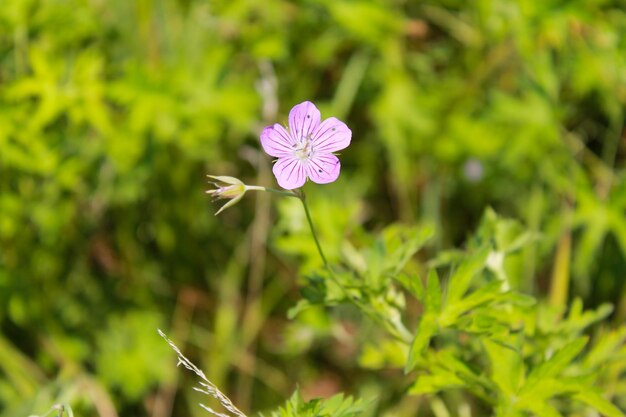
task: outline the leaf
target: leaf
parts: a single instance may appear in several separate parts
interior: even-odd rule
[[[453,325],[457,318],[471,309],[489,302],[497,298],[500,293],[501,283],[496,281],[489,283],[466,297],[453,303],[446,303],[439,320],[441,327],[447,327]]]
[[[561,322],[558,329],[569,332],[580,332],[591,325],[604,319],[612,313],[613,307],[611,304],[607,303],[600,305],[596,310],[582,311],[582,300],[576,298],[573,303],[566,321]]]
[[[449,280],[447,291],[446,304],[452,304],[459,300],[467,291],[473,278],[484,269],[490,250],[490,248],[486,247],[472,255],[462,263]]]
[[[323,303],[326,298],[327,294],[327,289],[326,282],[325,278],[316,274],[314,274],[306,277],[306,285],[302,287],[300,291],[302,296],[307,300],[313,304]]]
[[[442,367],[452,372],[465,382],[468,387],[472,387],[474,391],[480,390],[480,387],[490,384],[486,376],[481,373],[479,376],[460,356],[456,350],[446,349],[437,352],[436,354],[438,362],[440,363]]]
[[[419,276],[400,273],[393,278],[400,283],[405,290],[415,297],[418,301],[423,302],[425,292],[422,281]]]
[[[539,417],[562,417],[562,415],[555,407],[544,401],[536,401],[525,405],[524,409],[530,411],[535,414]]]
[[[454,324],[454,328],[468,333],[479,334],[487,334],[491,336],[500,335],[505,335],[505,338],[510,332],[511,327],[498,313],[498,311],[485,307],[473,311],[471,315],[465,315],[459,318]]]
[[[521,293],[514,291],[509,291],[505,292],[502,292],[498,294],[497,300],[507,302],[520,307],[527,308],[531,307],[537,304],[537,299],[532,296]]]
[[[521,384],[524,372],[524,364],[520,353],[515,349],[492,340],[488,338],[483,338],[482,342],[491,363],[490,376],[503,394],[505,398],[511,398],[516,394]]]
[[[540,236],[538,233],[530,231],[525,231],[515,238],[516,239],[504,248],[503,248],[507,254],[509,254],[521,249],[529,244],[540,240]]]
[[[289,320],[293,320],[296,317],[302,312],[314,306],[307,300],[299,300],[296,305],[290,308],[287,312],[287,316]]]
[[[279,407],[278,411],[273,411],[271,415],[273,417],[354,417],[359,415],[364,412],[368,404],[361,399],[355,400],[350,397],[346,397],[342,394],[338,394],[328,399],[314,399],[304,402],[299,390],[296,390],[292,396],[283,407]]]
[[[524,389],[532,389],[533,386],[543,379],[558,376],[571,362],[575,356],[579,354],[586,344],[588,339],[587,337],[581,337],[571,342],[563,348],[555,353],[550,359],[538,365],[530,374],[525,385]]]
[[[436,270],[432,269],[431,270],[428,275],[426,293],[426,297],[424,301],[425,307],[425,312],[439,313],[441,308],[441,298],[442,296],[439,282],[439,278]]]
[[[608,417],[623,417],[624,413],[595,390],[586,388],[587,389],[582,389],[575,394],[573,398],[582,402],[592,407],[602,414]]]
[[[350,397],[346,397],[342,394],[338,394],[323,402],[322,415],[326,416],[349,417],[356,416],[364,412],[366,405],[362,400],[354,400]]]
[[[532,409],[533,404],[545,402],[554,397],[560,395],[570,394],[573,390],[572,385],[569,381],[555,378],[550,378],[546,377],[530,385],[525,385],[517,397],[516,407],[520,409]]]
[[[435,333],[437,329],[437,314],[441,307],[441,291],[439,285],[439,279],[435,269],[431,269],[428,278],[425,298],[424,303],[424,311],[417,328],[415,337],[412,342],[404,372],[407,373],[413,370],[419,362],[422,354],[428,345],[432,337]]]
[[[432,227],[422,227],[420,228],[415,228],[405,229],[401,250],[398,251],[394,261],[394,268],[393,275],[398,274],[404,267],[413,255],[415,255],[433,235],[434,231]]]
[[[395,276],[401,272],[410,260],[424,245],[434,234],[433,228],[428,226],[420,227],[409,227],[399,224],[394,224],[387,227],[375,242],[368,255],[368,266],[372,274],[376,275],[381,272],[388,275]]]
[[[437,319],[435,314],[429,312],[422,315],[421,319],[416,332],[416,335],[411,345],[404,371],[406,373],[410,372],[415,369],[421,358],[424,351],[427,347],[432,337],[435,333],[437,329]]]
[[[460,263],[467,257],[464,251],[457,249],[452,249],[450,250],[443,250],[437,253],[434,258],[428,261],[427,266],[430,268],[436,268],[456,264]]]
[[[358,362],[361,367],[369,369],[381,369],[390,367],[397,368],[402,368],[405,364],[406,353],[408,349],[406,344],[395,339],[382,340],[384,341],[375,340],[364,345],[359,356]]]
[[[587,355],[584,361],[584,366],[588,368],[593,368],[601,366],[612,359],[615,360],[615,353],[623,346],[626,339],[626,326],[603,335],[600,340],[596,341],[595,345]]]
[[[448,372],[444,373],[439,373],[436,375],[428,375],[420,376],[416,382],[409,388],[408,393],[416,395],[425,394],[432,394],[444,389],[463,386],[464,384],[462,380],[452,373]]]

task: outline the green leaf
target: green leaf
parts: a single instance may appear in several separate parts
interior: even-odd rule
[[[435,268],[457,264],[461,263],[466,257],[466,253],[464,251],[457,249],[452,249],[448,250],[443,250],[438,252],[433,259],[429,260],[427,264],[428,268]]]
[[[313,304],[317,304],[321,303],[326,299],[327,293],[326,279],[322,276],[315,274],[306,277],[306,285],[302,287],[300,291],[302,296],[307,300]]]
[[[531,307],[537,304],[537,300],[535,297],[514,291],[508,291],[499,294],[497,298],[500,301],[508,302],[512,304],[520,307],[527,308]]]
[[[591,325],[604,319],[610,315],[613,310],[613,306],[607,303],[600,305],[595,311],[593,310],[583,311],[582,301],[577,298],[573,302],[566,320],[559,324],[559,329],[570,332],[580,332]]]
[[[624,417],[624,413],[614,405],[603,397],[600,393],[592,389],[586,388],[579,391],[572,397],[596,409],[599,413],[608,417]]]
[[[496,310],[485,307],[473,311],[471,315],[466,315],[459,318],[454,324],[454,328],[462,331],[475,334],[502,335],[507,337],[510,332],[511,327]]]
[[[530,411],[539,417],[562,417],[562,415],[555,407],[544,401],[536,401],[525,405],[524,409]]]
[[[557,352],[548,360],[540,364],[529,374],[525,388],[526,389],[531,389],[535,383],[536,384],[543,379],[557,376],[571,363],[575,356],[579,354],[586,344],[588,339],[587,337],[581,337],[576,339]]]
[[[432,394],[444,389],[448,389],[456,387],[461,387],[465,385],[463,380],[453,373],[443,369],[437,369],[433,375],[425,375],[419,376],[415,383],[408,390],[409,394],[419,395],[424,394]]]
[[[427,347],[432,337],[435,333],[437,329],[437,319],[435,314],[429,312],[422,315],[420,322],[417,329],[416,335],[411,345],[406,365],[404,371],[407,373],[415,369],[421,358],[424,351]]]
[[[448,369],[444,358],[435,354],[436,355],[429,355],[428,361],[429,365],[428,374],[418,375],[416,381],[408,389],[409,394],[421,395],[422,394],[434,394],[442,390],[451,388],[467,386],[467,382],[453,369]],[[466,373],[462,369],[461,373]]]
[[[296,317],[302,312],[314,306],[307,300],[299,300],[296,305],[290,308],[287,312],[287,316],[289,320],[293,320]]]
[[[460,356],[459,352],[455,349],[444,349],[446,350],[441,350],[436,353],[437,359],[442,367],[452,372],[465,382],[468,387],[472,387],[474,391],[479,390],[482,386],[491,384],[490,383],[485,375],[476,373]]]
[[[473,278],[484,269],[490,250],[490,248],[485,247],[472,255],[462,263],[449,280],[447,291],[446,304],[452,304],[458,301],[467,291]]]
[[[516,408],[523,410],[533,410],[533,406],[538,403],[543,403],[556,396],[561,396],[570,395],[575,390],[570,380],[546,377],[530,385],[525,385],[517,397],[517,401],[515,403]]]
[[[517,392],[523,379],[524,369],[524,364],[520,352],[510,347],[488,338],[482,338],[482,342],[491,363],[490,372],[490,376],[504,396],[504,398],[512,398]]]
[[[427,227],[404,229],[404,233],[401,236],[402,240],[402,244],[396,255],[393,259],[394,263],[394,268],[393,275],[398,274],[405,266],[412,256],[416,254],[433,235],[434,231],[432,227]]]
[[[419,276],[415,275],[410,275],[401,273],[394,276],[394,279],[400,283],[405,290],[415,297],[418,301],[423,302],[425,292],[422,281]]]
[[[439,320],[441,327],[447,327],[453,325],[457,318],[468,311],[474,308],[489,302],[497,298],[500,294],[501,282],[496,281],[489,283],[466,297],[457,301],[446,303]]]
[[[615,358],[615,353],[623,346],[626,341],[626,326],[619,329],[605,334],[596,342],[594,346],[584,359],[584,366],[588,368],[595,368],[604,365],[608,361]]]
[[[408,359],[404,371],[407,373],[413,370],[417,366],[424,351],[427,347],[432,337],[435,333],[438,327],[437,318],[438,313],[441,307],[441,292],[439,284],[439,279],[436,270],[432,269],[429,274],[427,282],[426,294],[424,302],[424,312],[417,327],[416,334],[411,344]]]
[[[436,270],[432,269],[431,270],[428,275],[426,293],[426,297],[424,301],[424,307],[426,312],[439,313],[441,309],[441,299],[442,295],[439,282],[439,278]]]
[[[292,396],[283,407],[279,407],[278,411],[273,411],[271,415],[273,417],[354,417],[362,414],[365,410],[367,403],[359,399],[355,401],[350,397],[346,397],[342,394],[338,394],[328,399],[315,399],[305,402],[302,397],[299,390],[296,390]]]
[[[405,360],[407,349],[406,344],[395,339],[382,340],[384,341],[376,340],[364,345],[359,356],[358,362],[361,367],[369,369],[381,369],[390,367],[397,368],[402,368],[405,364]]]
[[[383,231],[373,243],[371,247],[364,252],[362,258],[366,260],[367,268],[367,276],[370,282],[368,284],[377,289],[386,287],[389,277],[394,278],[403,271],[409,261],[423,246],[429,238],[433,235],[433,231],[431,227],[409,227],[399,224],[394,224],[387,227]]]

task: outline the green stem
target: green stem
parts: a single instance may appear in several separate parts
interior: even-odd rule
[[[268,192],[285,196],[294,197],[299,197],[295,192],[291,191],[287,191],[270,188],[260,186],[250,185],[245,185],[247,191],[264,191]]]
[[[549,298],[550,304],[560,309],[561,314],[564,312],[567,304],[567,300],[570,281],[570,272],[569,268],[570,264],[572,239],[570,231],[566,231],[561,237],[558,243],[551,283]]]
[[[317,236],[310,212],[307,205],[304,192],[301,190],[296,195],[302,203],[311,232],[317,247],[318,252],[323,261],[324,265],[329,271],[331,275],[334,279],[334,275],[323,252]]]
[[[301,200],[311,232],[319,254],[328,272],[331,279],[341,290],[344,294],[347,300],[352,303],[363,312],[378,323],[382,325],[395,337],[399,340],[407,344],[411,342],[413,336],[399,323],[392,323],[385,320],[381,320],[377,314],[369,309],[367,305],[363,304],[360,300],[350,295],[350,294],[343,284],[339,281],[327,260],[320,244],[306,201],[304,193],[300,188],[292,193]]]

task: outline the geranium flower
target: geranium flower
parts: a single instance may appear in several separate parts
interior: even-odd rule
[[[302,187],[308,178],[317,184],[323,184],[333,182],[338,178],[340,170],[340,161],[333,153],[349,146],[351,139],[351,131],[345,124],[333,116],[321,122],[321,113],[312,102],[306,101],[293,107],[289,115],[289,130],[285,129],[281,124],[265,127],[260,136],[260,141],[265,152],[271,156],[278,158],[273,167],[273,172],[280,186],[289,190]]]

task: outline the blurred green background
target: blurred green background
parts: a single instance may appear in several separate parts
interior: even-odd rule
[[[579,296],[589,308],[608,301],[615,305],[612,324],[626,320],[626,143],[624,128],[626,89],[626,1],[388,0],[0,0],[0,416],[43,414],[55,403],[67,401],[78,415],[203,416],[189,378],[179,375],[171,349],[155,333],[162,327],[242,410],[264,410],[284,401],[298,383],[307,396],[327,395],[342,389],[385,392],[386,377],[364,371],[357,364],[358,329],[314,311],[287,321],[286,312],[299,299],[297,274],[320,265],[298,201],[277,201],[266,195],[251,195],[216,218],[217,206],[206,197],[206,174],[237,176],[248,183],[275,186],[270,158],[262,153],[257,136],[265,124],[285,122],[290,107],[307,99],[317,103],[324,117],[337,116],[353,129],[353,144],[342,152],[342,174],[335,184],[305,187],[329,257],[339,259],[347,241],[357,244],[393,221],[434,224],[437,232],[426,253],[462,245],[489,206],[542,236],[519,256],[513,285],[520,290],[560,304]],[[552,279],[558,254],[568,260],[557,275],[565,280]]]

